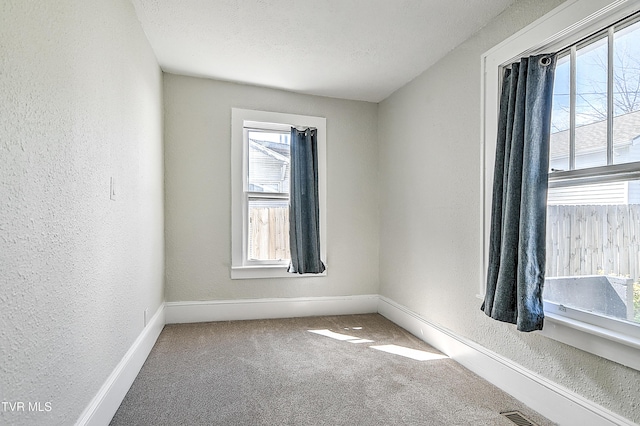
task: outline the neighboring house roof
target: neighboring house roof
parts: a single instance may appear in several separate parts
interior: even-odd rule
[[[576,155],[586,154],[599,151],[606,150],[607,130],[607,121],[605,120],[586,125],[575,128],[576,151]],[[614,146],[619,147],[633,144],[635,139],[640,138],[640,111],[618,116],[614,118],[613,132]],[[567,157],[569,154],[569,130],[551,133],[550,158],[553,159]]]
[[[272,142],[249,138],[249,145],[250,152],[249,157],[249,185],[250,191],[265,192],[285,192],[289,185],[290,163],[289,150],[289,145],[285,143]]]
[[[287,145],[278,143],[273,143],[262,141],[258,141],[253,139],[249,139],[250,148],[255,149],[275,159],[288,164],[290,162],[289,157],[289,150]]]

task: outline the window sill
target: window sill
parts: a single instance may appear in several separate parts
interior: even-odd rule
[[[536,332],[543,336],[610,360],[636,370],[640,371],[640,339],[636,338],[625,333],[618,332],[582,321],[566,317],[549,311],[549,307],[545,305],[545,321],[543,330]],[[485,300],[481,294],[475,296],[480,300]]]
[[[320,274],[293,274],[287,272],[287,266],[279,265],[262,265],[260,266],[243,266],[231,267],[231,279],[254,279],[277,278],[302,278],[325,277],[327,276],[327,270]]]
[[[548,312],[545,312],[545,322],[544,329],[539,332],[541,335],[602,357],[640,371],[640,340],[632,336],[606,329],[602,327]]]

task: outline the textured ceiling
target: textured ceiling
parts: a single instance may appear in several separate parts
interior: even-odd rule
[[[169,72],[277,88],[303,93],[350,99],[379,102],[414,78],[508,7],[515,0],[132,0],[142,25],[163,70]]]

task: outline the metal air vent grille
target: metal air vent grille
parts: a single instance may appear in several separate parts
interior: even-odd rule
[[[519,426],[537,426],[537,425],[526,418],[519,412],[515,411],[511,411],[513,412],[504,412],[500,414],[504,416],[515,424]]]

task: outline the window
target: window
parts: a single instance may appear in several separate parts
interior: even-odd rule
[[[600,31],[560,52],[556,73],[553,102],[547,223],[547,250],[544,298],[557,309],[574,309],[600,316],[594,321],[603,324],[609,319],[640,324],[640,24],[638,16],[633,16]]]
[[[290,151],[290,127],[271,125],[265,123],[245,122],[243,132],[243,147],[247,154],[247,177],[243,193],[247,211],[246,236],[246,264],[287,264],[290,258],[289,249],[289,228],[288,215],[289,193]]]
[[[232,113],[232,258],[231,275],[232,279],[255,278],[294,277],[299,275],[286,273],[290,261],[289,244],[289,219],[290,135],[291,127],[316,127],[318,131],[318,147],[321,236],[322,257],[326,260],[326,132],[326,122],[325,118],[239,109],[233,108]]]
[[[539,52],[560,51],[556,68],[553,104],[547,220],[546,278],[544,291],[546,322],[542,334],[640,370],[640,181],[640,16],[636,15],[640,6],[594,0],[577,0],[566,3],[483,55],[484,215],[483,229],[485,261],[483,267],[486,274],[488,222],[490,218],[491,194],[499,85],[501,67],[520,57]]]

